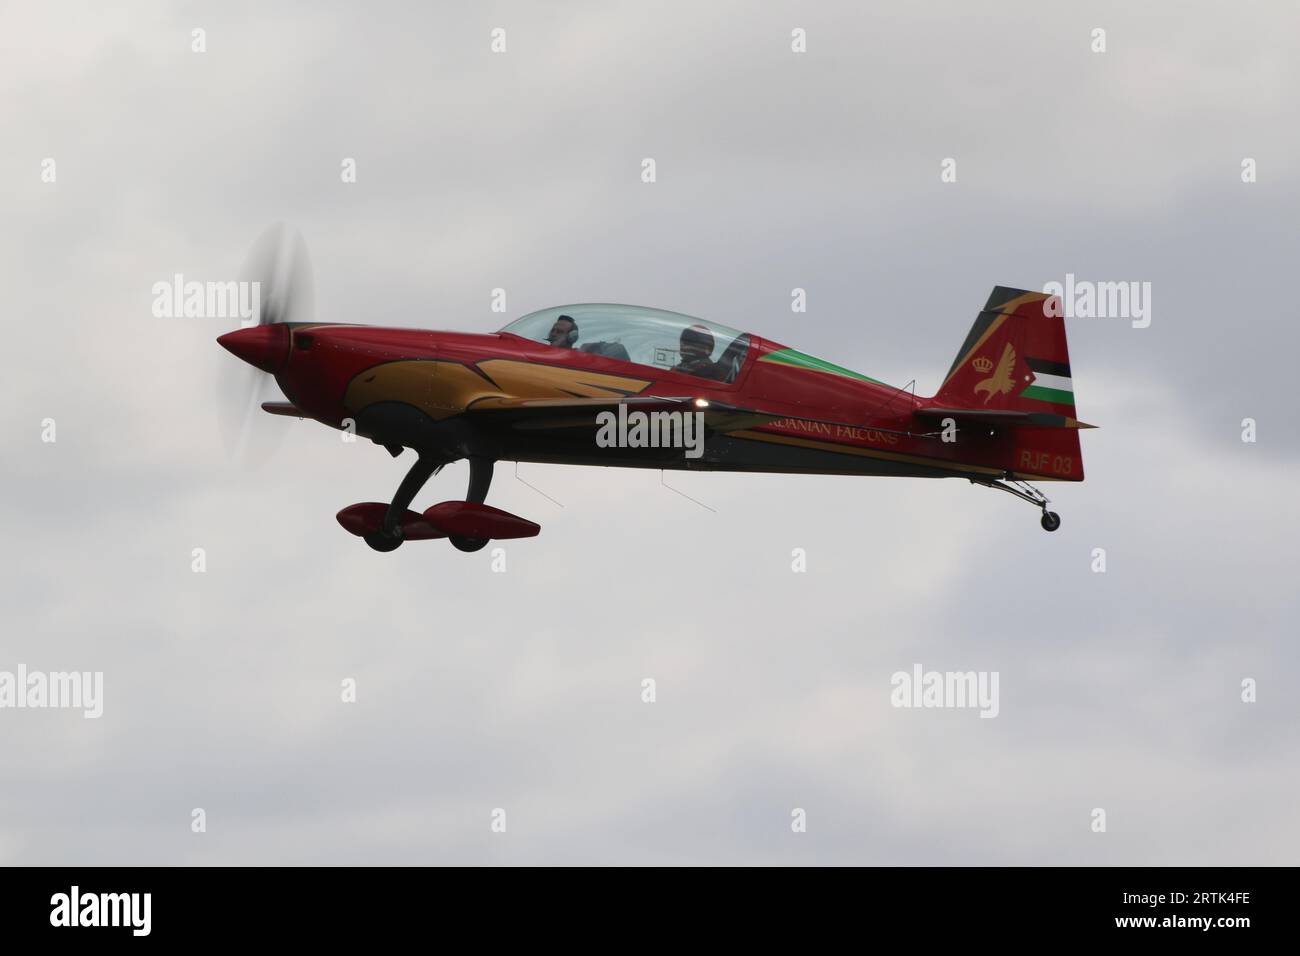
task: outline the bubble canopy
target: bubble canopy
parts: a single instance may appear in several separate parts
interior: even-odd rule
[[[559,349],[568,349],[728,383],[736,381],[749,346],[749,335],[707,320],[664,310],[630,305],[589,303],[553,307],[528,314],[503,328],[500,332],[512,334]]]

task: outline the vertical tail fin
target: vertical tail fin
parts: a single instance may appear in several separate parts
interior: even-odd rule
[[[971,329],[935,399],[937,405],[1046,413],[1075,418],[1075,403],[1064,321],[1057,308],[1049,315],[1047,294],[999,287],[994,289]]]
[[[1003,413],[1003,420],[1013,425],[1014,442],[997,464],[1018,475],[1082,481],[1083,471],[1077,428],[1091,427],[1078,422],[1064,322],[1059,308],[1050,308],[1050,295],[996,286],[976,319],[933,402],[933,407],[982,413]]]

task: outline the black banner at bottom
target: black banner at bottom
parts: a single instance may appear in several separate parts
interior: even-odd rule
[[[1197,937],[1229,944],[1247,934],[1285,929],[1291,869],[1199,868],[1124,869],[1120,868],[836,868],[813,873],[760,873],[756,869],[708,870],[625,869],[598,879],[578,868],[547,872],[544,880],[522,868],[496,875],[481,869],[397,868],[11,868],[1,871],[0,913],[7,939],[90,944],[144,940],[203,943],[290,938],[297,942],[395,941],[422,930],[486,930],[496,941],[503,930],[605,939],[682,940],[678,927],[694,937],[755,938],[765,942],[789,932],[807,939],[850,932],[854,939],[903,926],[922,933],[926,943],[947,939],[1004,939],[1105,937],[1179,941]]]

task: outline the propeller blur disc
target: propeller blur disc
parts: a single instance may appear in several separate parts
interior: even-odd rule
[[[301,235],[282,224],[276,224],[264,231],[255,242],[240,271],[240,281],[256,283],[257,321],[244,324],[307,323],[314,321],[314,276],[306,244]],[[228,459],[239,468],[257,468],[272,456],[283,435],[287,422],[263,412],[260,407],[263,401],[284,400],[273,376],[222,352],[218,404],[221,431]]]

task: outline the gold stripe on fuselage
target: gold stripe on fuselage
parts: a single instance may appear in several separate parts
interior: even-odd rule
[[[478,371],[461,362],[435,359],[416,359],[389,362],[366,370],[355,377],[345,391],[344,406],[354,414],[379,401],[397,401],[414,406],[438,421],[461,413],[473,406],[488,405],[504,400],[587,397],[592,398],[615,398],[639,393],[653,383],[649,380],[509,359],[490,359],[477,363]]]

